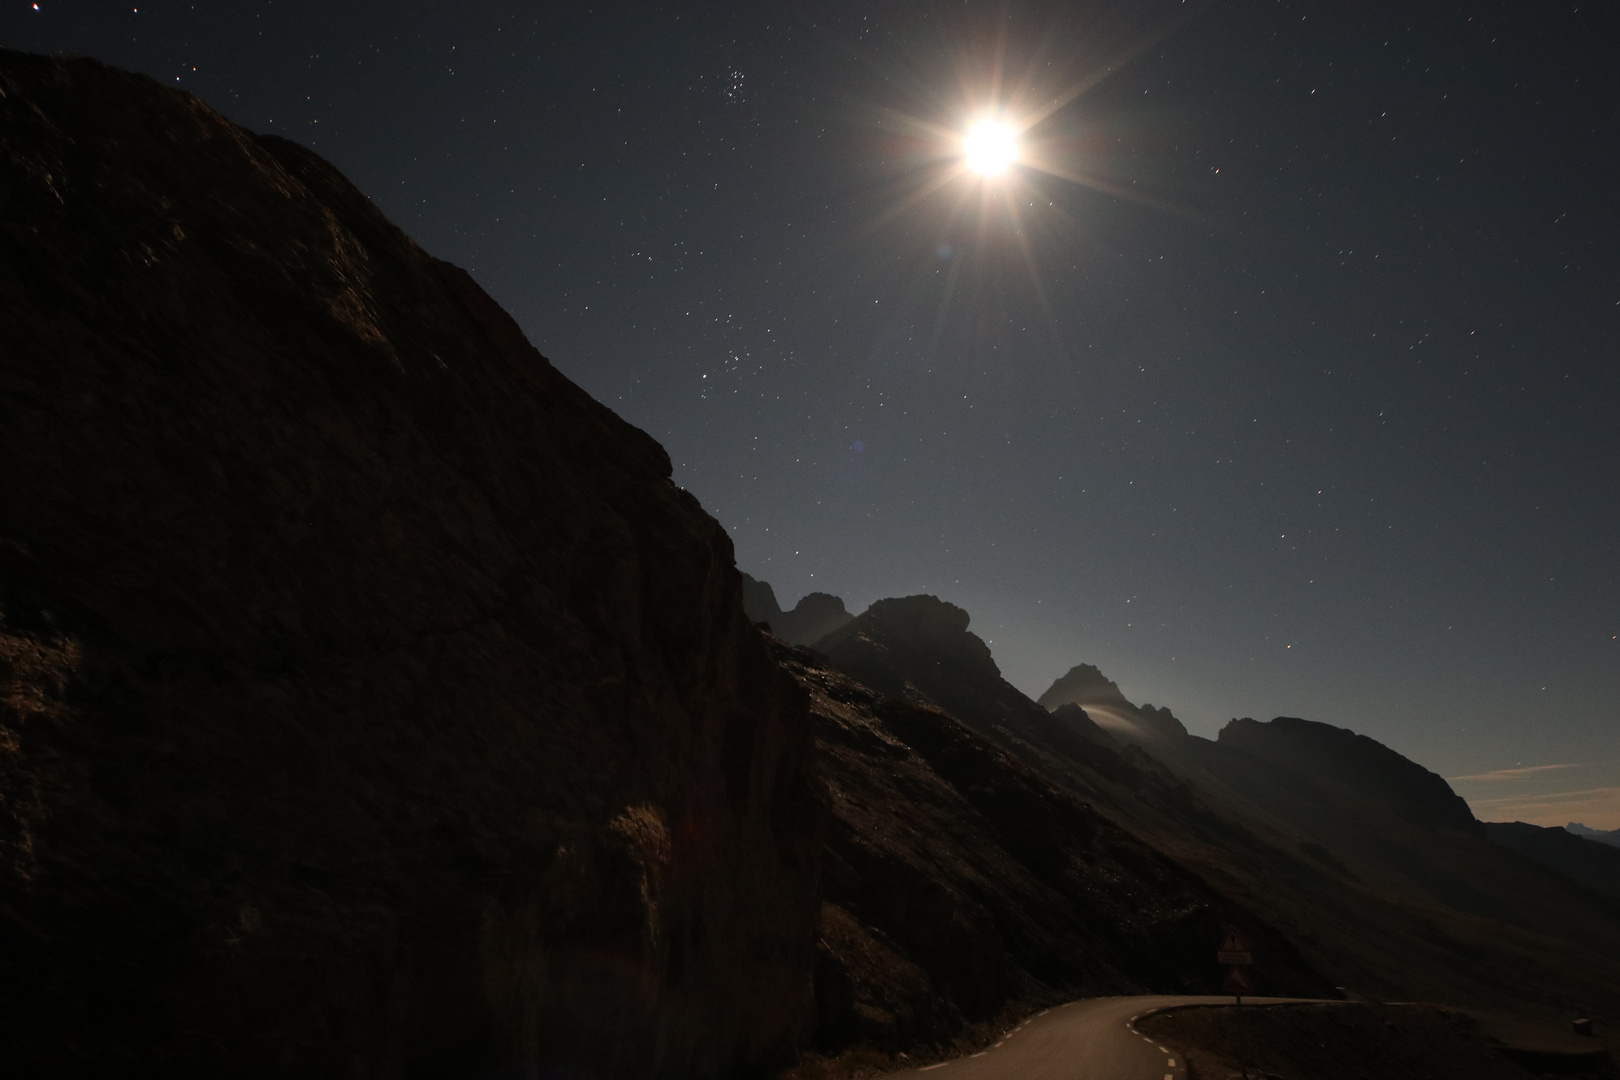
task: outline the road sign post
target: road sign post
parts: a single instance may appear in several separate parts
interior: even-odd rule
[[[1254,965],[1252,950],[1247,940],[1236,927],[1228,927],[1217,955],[1218,962],[1231,965],[1222,986],[1223,992],[1234,994],[1238,1011],[1235,1020],[1236,1028],[1234,1042],[1243,1079],[1248,1080],[1242,1049],[1242,997],[1246,992],[1252,996],[1253,984],[1243,968]]]
[[[1243,994],[1252,994],[1253,986],[1245,972],[1239,967],[1234,966],[1230,969],[1222,986],[1223,992],[1232,993],[1240,999]]]

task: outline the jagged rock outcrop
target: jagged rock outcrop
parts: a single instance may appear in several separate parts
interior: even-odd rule
[[[822,639],[851,622],[854,617],[846,608],[841,598],[824,592],[813,592],[803,595],[792,611],[784,613],[782,620],[785,641],[809,645]]]
[[[780,607],[773,588],[769,583],[756,579],[744,572],[740,574],[742,582],[742,600],[745,611],[754,622],[769,622],[780,619],[783,613]],[[773,623],[771,632],[775,632]]]
[[[911,702],[942,709],[1083,798],[1113,803],[1123,795],[1130,814],[1140,810],[1144,802],[1188,810],[1188,785],[1139,748],[1117,740],[1080,707],[1066,704],[1050,713],[1003,679],[986,643],[970,631],[967,611],[927,594],[878,601],[846,627],[815,644],[836,669],[874,689]]]
[[[809,1021],[820,834],[806,770],[806,695],[778,669],[744,614],[728,537],[670,477],[664,451],[560,375],[465,272],[427,256],[329,165],[298,145],[234,127],[192,97],[93,62],[0,53],[0,1020],[0,1072],[7,1076],[231,1077],[722,1076],[763,1069],[790,1052]]]
[[[1123,746],[1100,727],[1086,711],[1070,705],[1049,713],[1003,679],[986,643],[970,631],[967,611],[927,594],[879,600],[847,626],[816,643],[815,649],[827,656],[838,670],[881,692],[946,711],[976,731],[993,739],[1035,768],[1065,783],[1085,799],[1103,795],[1097,781],[1126,786],[1149,798],[1183,799],[1185,785],[1137,748]]]
[[[964,609],[927,594],[878,600],[852,622],[815,643],[815,648],[832,659],[838,668],[867,685],[890,695],[940,707],[982,733],[987,733],[1015,717],[1044,719],[1028,698],[1004,680],[985,642],[967,629],[971,618]]]
[[[842,599],[827,593],[814,592],[804,595],[791,611],[782,611],[771,585],[744,574],[744,608],[756,623],[764,623],[776,637],[791,644],[810,645],[849,623],[854,618],[846,609]]]

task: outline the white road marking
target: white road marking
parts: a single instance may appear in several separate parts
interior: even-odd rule
[[[1161,1052],[1168,1053],[1167,1048],[1161,1045],[1157,1047]]]
[[[924,1067],[923,1067],[917,1071],[928,1071],[940,1068],[951,1063],[947,1061]]]
[[[970,1056],[976,1058],[981,1057],[986,1055],[987,1051],[981,1051]]]
[[[1176,1062],[1173,1057],[1169,1059],[1168,1064],[1170,1068],[1176,1068]]]

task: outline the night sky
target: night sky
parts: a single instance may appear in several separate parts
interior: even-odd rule
[[[1484,818],[1620,826],[1620,14],[1600,4],[1087,3],[608,4],[304,2],[109,3],[2,0],[0,45],[94,56],[196,94],[241,125],[301,141],[328,158],[431,253],[468,268],[561,370],[671,450],[677,476],[733,534],[740,568],[772,582],[785,606],[812,589],[840,594],[854,611],[880,597],[929,591],[968,608],[1009,679],[1033,696],[1077,661],[1098,663],[1133,700],[1167,705],[1205,736],[1232,716],[1298,715],[1366,732],[1450,778]],[[1018,129],[1020,162],[993,178],[963,169],[960,138],[972,118],[994,113]]]

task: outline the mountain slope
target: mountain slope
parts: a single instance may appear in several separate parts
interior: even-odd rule
[[[1355,790],[1372,802],[1417,821],[1468,829],[1475,821],[1465,801],[1455,794],[1443,778],[1363,735],[1345,729],[1289,717],[1279,717],[1265,724],[1247,718],[1230,722],[1218,734],[1217,742],[1222,746],[1266,760],[1274,765]]]
[[[1217,742],[1189,736],[1168,710],[1134,706],[1097,669],[1082,665],[1057,682],[1044,698],[1057,709],[1047,714],[1001,679],[986,645],[968,630],[967,614],[930,596],[879,601],[847,627],[816,644],[841,671],[887,693],[949,711],[1265,920],[1299,947],[1310,966],[1353,988],[1381,997],[1423,998],[1490,1007],[1598,1011],[1620,990],[1620,911],[1602,897],[1571,886],[1565,878],[1490,842],[1443,779],[1355,733],[1305,721],[1234,722]]]
[[[861,1044],[894,1051],[943,1046],[1008,1011],[1027,1011],[1075,996],[1151,992],[1215,992],[1223,975],[1213,953],[1226,925],[1239,924],[1260,947],[1260,971],[1273,986],[1306,996],[1333,992],[1280,933],[943,710],[880,692],[833,670],[814,652],[777,645],[777,660],[809,691],[828,828],[817,975],[817,1048],[830,1054]]]
[[[1615,846],[1585,838],[1556,827],[1545,828],[1521,822],[1482,824],[1486,836],[1493,842],[1552,868],[1571,880],[1593,890],[1620,898],[1620,851]]]
[[[1263,844],[1210,846],[1202,840],[1180,845],[1149,818],[1145,835],[1198,870],[1234,898],[1262,912],[1299,944],[1307,958],[1348,985],[1381,997],[1419,998],[1490,1007],[1599,1011],[1620,987],[1620,906],[1494,843],[1441,778],[1360,735],[1327,725],[1282,717],[1267,724],[1234,720],[1216,741],[1143,735],[1141,745],[1194,787],[1206,802]]]
[[[1606,831],[1593,829],[1581,823],[1571,822],[1564,827],[1567,831],[1579,837],[1613,846],[1620,847],[1620,829]]]
[[[765,1068],[791,1052],[808,1021],[818,850],[804,694],[775,667],[745,616],[728,537],[670,477],[665,452],[557,373],[465,272],[427,256],[326,163],[298,145],[235,128],[192,97],[87,60],[58,61],[0,51],[0,692],[0,1044],[5,1076],[423,1076],[476,1075],[715,1076]]]

